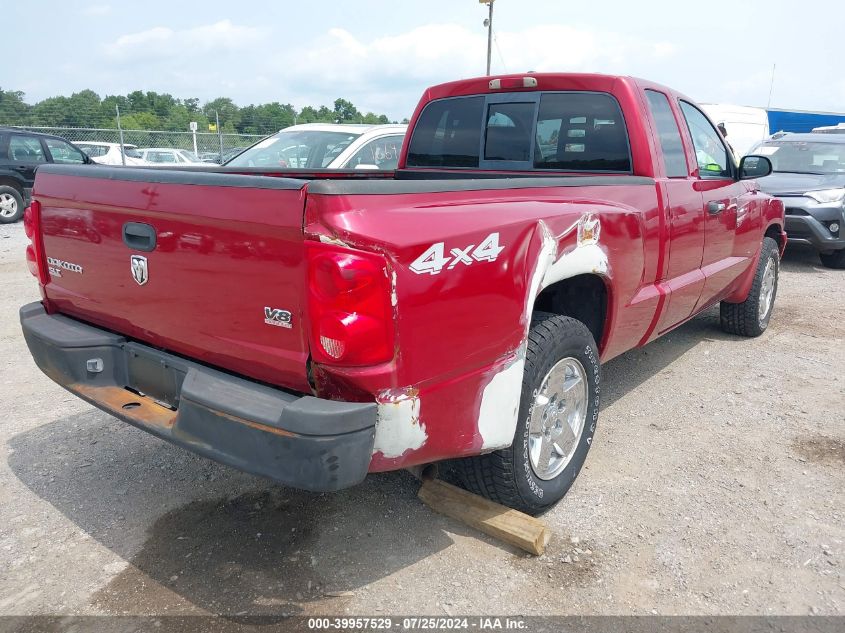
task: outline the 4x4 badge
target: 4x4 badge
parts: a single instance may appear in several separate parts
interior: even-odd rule
[[[130,258],[132,278],[140,285],[146,284],[148,280],[148,266],[146,257],[137,255],[132,255]]]

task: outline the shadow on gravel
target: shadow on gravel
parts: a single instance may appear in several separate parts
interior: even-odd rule
[[[686,353],[696,346],[717,340],[731,341],[740,344],[747,343],[748,339],[724,333],[719,326],[719,307],[715,306],[707,310],[690,321],[643,347],[629,351],[607,362],[602,368],[602,382],[603,388],[601,405],[604,409],[637,388],[645,381],[664,370]]]
[[[747,344],[752,340],[724,333],[719,326],[719,308],[717,304],[675,330],[641,348],[629,351],[603,365],[603,394],[602,407],[609,406],[648,379],[668,367],[685,353],[700,344],[715,340],[730,341],[738,345]],[[790,273],[816,273],[829,270],[823,267],[814,249],[799,245],[788,247],[782,261],[782,271]],[[794,309],[776,301],[773,316],[768,335],[789,324],[799,315]]]
[[[822,264],[817,251],[810,246],[798,244],[788,245],[781,262],[781,269],[786,272],[807,273],[816,273],[822,271],[832,271]]]
[[[469,534],[463,527],[430,511],[416,499],[417,481],[404,472],[372,476],[355,488],[331,494],[314,494],[280,487],[190,454],[96,411],[51,422],[11,439],[9,465],[17,477],[31,490],[75,523],[80,529],[130,563],[92,597],[93,606],[112,614],[214,613],[227,616],[341,612],[351,593],[452,546],[450,533]],[[472,536],[499,545],[473,531]]]

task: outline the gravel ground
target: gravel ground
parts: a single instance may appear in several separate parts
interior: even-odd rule
[[[767,334],[748,341],[721,334],[714,309],[651,345],[611,361],[604,367],[604,402],[595,441],[584,470],[567,497],[545,516],[554,536],[545,556],[531,558],[431,511],[416,500],[417,482],[405,472],[374,476],[356,488],[332,495],[316,495],[283,488],[190,454],[109,417],[59,388],[35,368],[19,331],[17,307],[38,298],[37,286],[25,267],[23,226],[0,226],[0,412],[0,614],[452,614],[475,613],[566,614],[845,614],[845,321],[845,272],[825,270],[811,250],[790,251],[785,258],[774,316]]]

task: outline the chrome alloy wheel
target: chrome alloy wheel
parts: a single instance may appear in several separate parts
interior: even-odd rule
[[[558,476],[570,462],[579,444],[585,425],[588,402],[588,384],[586,372],[582,364],[575,358],[568,357],[557,362],[545,376],[534,400],[530,415],[529,428],[529,459],[535,475],[542,480],[551,480]]]
[[[776,276],[776,262],[771,256],[768,260],[762,276],[759,305],[758,310],[758,319],[762,325],[770,310],[774,296]]]
[[[14,217],[18,211],[18,202],[12,194],[8,193],[2,193],[0,196],[0,216],[7,218]]]

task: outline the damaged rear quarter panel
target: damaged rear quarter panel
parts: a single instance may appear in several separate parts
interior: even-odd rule
[[[368,393],[380,404],[375,448],[370,471],[382,471],[489,450],[511,444],[521,388],[526,335],[534,300],[542,288],[571,274],[594,273],[609,279],[614,272],[614,302],[625,301],[635,294],[644,268],[644,230],[656,234],[656,225],[649,228],[641,213],[612,200],[616,199],[648,209],[655,204],[654,188],[646,186],[525,189],[505,191],[469,191],[395,195],[313,195],[308,198],[305,229],[307,239],[338,240],[352,248],[384,253],[395,279],[397,336],[394,361],[371,368],[322,367],[315,373],[334,397],[343,396],[332,384],[353,385],[358,393]],[[477,245],[494,231],[503,250],[495,260],[459,263],[436,274],[416,274],[409,266],[431,245],[443,241],[447,257],[453,247],[462,250]],[[586,217],[600,222],[601,235],[595,243],[576,249],[579,221]],[[645,332],[648,322],[633,328]]]

